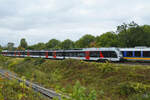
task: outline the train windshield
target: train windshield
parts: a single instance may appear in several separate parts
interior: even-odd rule
[[[122,57],[123,57],[123,55],[119,48],[117,48],[115,49],[119,52],[119,56]]]

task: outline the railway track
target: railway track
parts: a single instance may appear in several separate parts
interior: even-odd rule
[[[134,66],[132,65],[145,66],[150,66],[150,62],[132,62],[129,61],[125,62],[116,62],[112,64],[126,65],[129,65]]]
[[[20,82],[24,82],[26,86],[30,87],[36,91],[37,92],[39,92],[45,96],[51,99],[54,99],[52,98],[56,97],[60,100],[61,100],[61,94],[59,94],[52,90],[47,89],[36,84],[32,83],[28,81],[25,81],[15,75],[8,71],[0,69],[0,75],[3,77],[5,77],[9,79],[14,79],[19,81]]]
[[[134,65],[138,65],[141,66],[139,65],[144,66],[142,65],[146,66],[150,66],[150,61],[131,61],[119,62],[115,62],[105,61],[101,62],[93,61],[88,61],[84,60],[87,62],[90,62],[103,63],[103,64],[108,62],[109,63],[123,65],[132,65],[130,66]]]

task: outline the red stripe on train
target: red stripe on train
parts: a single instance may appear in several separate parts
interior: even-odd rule
[[[104,57],[101,51],[100,52],[100,58],[104,58]]]
[[[48,58],[48,51],[46,51],[46,58]]]
[[[18,53],[19,57],[21,54],[19,51]]]
[[[14,53],[14,56],[16,56],[16,50]]]
[[[90,58],[90,52],[89,51],[85,51],[86,57],[85,57],[88,61]]]
[[[56,51],[54,51],[53,54],[53,58],[56,58]]]
[[[28,50],[27,52],[27,56],[30,56],[30,54]]]

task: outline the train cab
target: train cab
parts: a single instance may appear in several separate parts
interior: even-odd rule
[[[77,50],[66,50],[65,53],[65,58],[79,59],[83,60],[87,60],[100,61],[118,61],[122,60],[122,56],[123,57],[120,51],[118,50],[120,49],[114,48],[83,48],[85,49]]]

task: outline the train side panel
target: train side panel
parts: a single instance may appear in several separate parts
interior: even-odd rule
[[[123,58],[127,60],[132,61],[132,60],[135,61],[150,61],[150,48],[139,48],[141,49],[135,48],[127,48],[123,49],[124,48],[120,49],[123,55]]]

